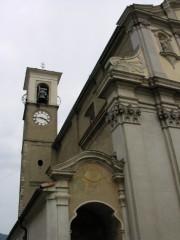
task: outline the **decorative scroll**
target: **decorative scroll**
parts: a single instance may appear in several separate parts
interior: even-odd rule
[[[145,64],[142,57],[139,56],[135,58],[128,58],[112,57],[110,60],[110,64],[112,64],[114,66],[118,66],[122,68],[122,69],[127,71],[129,72],[133,72],[144,73]]]
[[[129,57],[111,57],[107,63],[105,67],[108,68],[113,69],[120,70],[132,73],[144,74],[145,72],[144,70],[146,67],[143,57],[140,55],[142,55],[139,46],[134,50],[134,55]]]
[[[141,115],[141,111],[138,107],[134,107],[130,104],[127,106],[125,106],[121,104],[116,104],[113,108],[108,114],[106,117],[106,123],[111,125],[113,127],[117,125],[118,123],[122,123],[126,122],[127,123],[140,124],[139,121],[139,116]]]
[[[173,110],[175,109],[169,110],[168,110],[162,107],[160,107],[159,109],[158,107],[157,113],[159,118],[161,122],[163,127],[171,127],[180,128],[180,111],[178,110]]]

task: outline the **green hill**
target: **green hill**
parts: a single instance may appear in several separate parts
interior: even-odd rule
[[[7,237],[7,235],[0,233],[0,240],[5,240]]]

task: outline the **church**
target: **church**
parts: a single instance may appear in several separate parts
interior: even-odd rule
[[[134,4],[127,7],[118,21],[116,28],[94,68],[59,133],[57,133],[57,121],[58,105],[57,88],[63,73],[33,68],[27,68],[25,77],[24,86],[26,93],[24,97],[24,122],[19,199],[19,216],[7,239],[12,240],[159,240],[178,240],[180,236],[180,93],[180,0],[164,0],[160,6]]]

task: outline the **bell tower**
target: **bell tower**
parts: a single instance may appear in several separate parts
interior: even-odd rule
[[[35,190],[41,183],[49,181],[46,171],[51,163],[51,146],[53,142],[57,135],[57,116],[58,104],[57,87],[62,74],[62,73],[33,68],[27,68],[26,72],[24,85],[24,89],[26,93],[23,97],[23,101],[25,105],[24,113],[23,117],[24,123],[24,127],[22,149],[21,171],[20,182],[19,210],[19,214],[24,209],[30,198]]]

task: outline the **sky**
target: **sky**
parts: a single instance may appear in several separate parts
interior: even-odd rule
[[[142,4],[152,4],[157,5],[163,2],[158,0],[88,0],[0,0],[0,85],[0,168],[0,233],[8,234],[11,229],[17,220],[18,214],[19,185],[23,124],[23,116],[24,106],[21,100],[22,95],[26,93],[23,90],[23,86],[26,69],[28,67],[41,68],[41,63],[45,62],[45,69],[63,73],[58,89],[58,94],[61,99],[61,102],[58,113],[58,128],[60,129],[64,122],[74,103],[88,78],[114,30],[117,22],[122,13],[128,5],[135,3]]]

